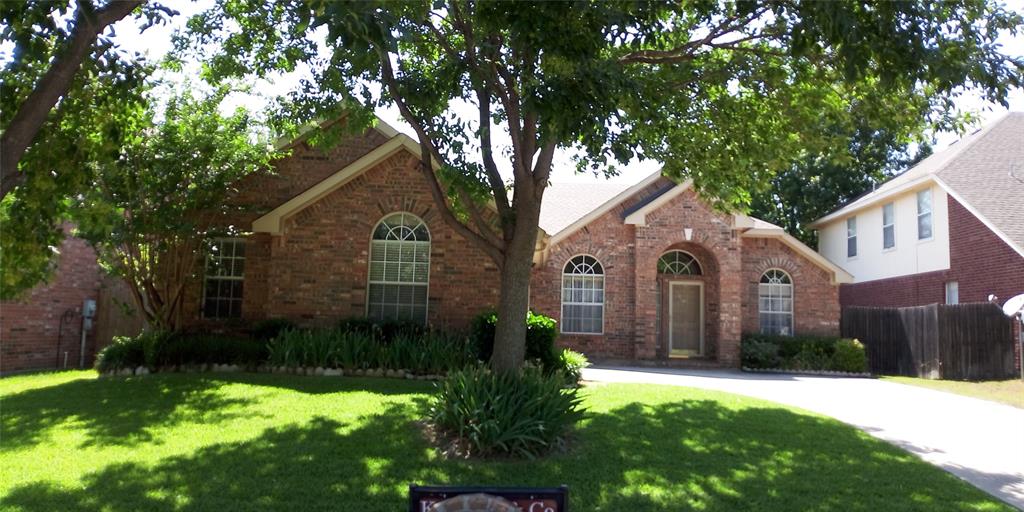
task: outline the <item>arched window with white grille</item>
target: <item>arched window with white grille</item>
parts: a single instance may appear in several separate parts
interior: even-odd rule
[[[760,333],[790,336],[794,334],[793,327],[793,285],[790,275],[781,269],[769,269],[762,274],[758,288]]]
[[[422,219],[410,213],[400,212],[388,215],[379,222],[373,231],[370,250],[367,314],[370,319],[379,321],[396,320],[426,323],[427,313],[430,255],[430,233]]]
[[[579,255],[569,260],[563,268],[561,329],[563,333],[588,334],[603,334],[604,278],[603,266],[594,258],[587,255]]]
[[[702,275],[702,270],[700,264],[694,256],[684,251],[674,250],[666,253],[661,256],[658,262],[658,272],[662,274],[677,275]]]

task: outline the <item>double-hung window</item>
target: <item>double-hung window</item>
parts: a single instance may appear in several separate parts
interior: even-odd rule
[[[241,313],[243,294],[245,254],[245,240],[241,238],[226,238],[212,241],[205,261],[203,304],[203,317],[208,318],[239,318]]]
[[[603,333],[604,276],[603,267],[595,258],[585,255],[579,255],[568,261],[563,270],[562,289],[562,306],[561,329],[563,333],[586,334],[599,334]]]
[[[932,223],[932,191],[929,189],[917,192],[917,216],[918,240],[924,240],[932,238],[933,234]]]
[[[370,249],[367,313],[369,318],[378,321],[409,321],[425,324],[427,320],[428,292],[431,240],[426,224],[418,217],[409,213],[399,212],[387,216],[378,223],[373,232]]]
[[[895,230],[894,207],[894,203],[889,202],[882,207],[882,223],[883,249],[892,249],[895,245]]]
[[[847,258],[854,258],[857,254],[857,221],[856,217],[851,217],[847,219]]]

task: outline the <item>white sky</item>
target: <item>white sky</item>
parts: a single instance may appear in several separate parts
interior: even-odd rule
[[[210,6],[210,0],[198,0],[190,2],[166,2],[179,10],[181,14],[173,18],[168,25],[152,27],[141,35],[134,22],[127,20],[115,25],[119,45],[124,50],[144,53],[154,60],[160,58],[170,50],[172,33],[183,26],[188,17]],[[959,100],[957,106],[960,110],[977,113],[984,123],[1000,116],[1007,111],[1024,111],[1024,90],[1014,90],[1009,97],[1009,109],[982,101],[976,94],[965,94]],[[262,109],[274,96],[288,92],[297,84],[298,74],[259,84],[256,89],[259,94],[233,98],[235,102],[254,110]],[[574,166],[567,153],[557,156],[552,176],[552,182],[592,182],[605,179],[588,175],[575,175]],[[618,176],[607,179],[611,183],[631,184],[639,181],[658,168],[658,164],[653,162],[631,164]],[[1024,33],[1012,37],[1008,34],[998,39],[1006,54],[1024,57]],[[416,138],[412,130],[402,120],[395,108],[377,111],[378,116],[396,128]],[[958,139],[960,135],[953,133],[939,133],[937,137],[936,152]],[[1024,12],[1024,0],[1010,0],[1005,2],[1009,8],[1018,12]],[[170,81],[183,80],[191,73],[183,73],[176,76],[167,77]],[[501,143],[500,137],[495,137],[496,145]],[[469,118],[475,118],[476,114],[470,114]]]

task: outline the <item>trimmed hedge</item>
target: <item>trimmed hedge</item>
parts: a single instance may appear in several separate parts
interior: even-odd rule
[[[785,336],[758,334],[748,334],[743,337],[741,348],[741,359],[743,367],[754,369],[779,369],[801,371],[836,371],[852,373],[865,373],[869,370],[865,348],[858,340],[826,336]]]
[[[266,360],[268,356],[266,344],[249,338],[208,334],[170,333],[159,331],[146,331],[135,337],[115,337],[112,343],[98,353],[96,365],[98,371],[107,372],[127,368],[133,369],[141,366],[153,370],[163,367],[188,365],[229,364],[244,366],[255,366]]]
[[[403,370],[419,375],[439,375],[487,362],[493,347],[496,315],[488,311],[474,321],[473,336],[429,329],[421,325],[404,322],[389,322],[378,324],[364,318],[346,319],[336,329],[300,329],[287,319],[272,319],[259,322],[248,331],[250,337],[196,333],[145,332],[135,337],[118,337],[98,354],[96,367],[102,372],[145,367],[154,372],[160,368],[222,364],[253,368],[263,365],[293,368],[338,368],[348,370]],[[554,343],[557,333],[554,319],[530,312],[527,319],[527,365],[541,366],[547,376],[558,372],[567,385],[577,385],[583,367],[589,365],[585,355],[568,350],[555,350]]]

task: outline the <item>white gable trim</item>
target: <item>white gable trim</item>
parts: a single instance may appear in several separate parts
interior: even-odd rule
[[[951,187],[940,178],[936,176],[934,181],[942,188],[970,213],[980,221],[991,231],[995,234],[1005,243],[1016,252],[1024,258],[1024,248],[1017,244],[995,225],[987,219],[975,208],[970,203],[965,200]]]
[[[891,200],[894,196],[898,196],[916,189],[922,188],[926,185],[937,181],[937,177],[933,174],[928,174],[900,185],[880,194],[867,198],[863,198],[850,205],[812,222],[806,226],[811,229],[819,229],[825,225],[837,221],[842,220],[863,210]]]
[[[555,245],[620,204],[628,198],[641,190],[657,181],[661,176],[661,171],[659,170],[644,179],[638,183],[621,192],[583,217],[579,219],[560,231],[554,234],[548,242],[549,246]]]
[[[845,217],[865,207],[870,206],[905,191],[914,184],[918,184],[935,177],[954,162],[968,149],[990,132],[993,128],[1001,123],[1009,117],[1009,111],[973,133],[957,141],[945,149],[926,158],[900,175],[896,176],[892,180],[898,180],[905,174],[915,170],[923,170],[926,166],[934,168],[928,170],[919,177],[908,182],[891,188],[884,188],[892,182],[882,183],[877,190],[871,192],[847,205],[840,208],[808,224],[809,228],[815,229],[836,219]]]
[[[418,155],[418,144],[406,135],[398,134],[385,143],[379,146],[354,162],[314,185],[305,191],[282,204],[255,220],[252,225],[252,232],[264,232],[274,234],[281,234],[284,220],[311,205],[342,186],[369,169],[404,149],[414,155]]]
[[[692,187],[692,180],[688,180],[683,183],[676,186],[629,215],[625,219],[625,223],[635,225],[646,226],[646,216],[680,195]]]
[[[792,249],[799,254],[832,274],[832,284],[852,283],[854,279],[852,275],[807,246],[797,239],[790,235],[780,228],[769,228],[767,229],[749,229],[741,234],[742,237],[749,238],[771,238],[776,239]]]

